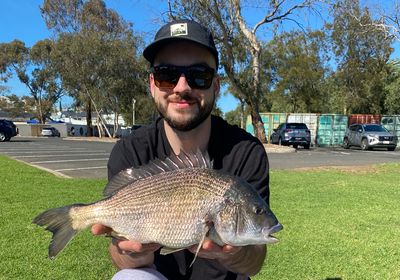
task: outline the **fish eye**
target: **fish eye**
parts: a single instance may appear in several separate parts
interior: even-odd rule
[[[264,209],[260,207],[255,206],[253,210],[256,215],[261,215],[265,213],[265,209]]]

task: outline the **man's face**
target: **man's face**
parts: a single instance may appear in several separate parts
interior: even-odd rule
[[[168,87],[158,84],[155,79],[157,75],[153,74],[150,75],[150,87],[157,109],[171,127],[181,131],[188,131],[196,127],[209,117],[214,106],[216,96],[219,92],[219,78],[216,74],[212,78],[212,82],[210,87],[206,89],[199,89],[195,84],[189,85],[188,78],[182,72],[172,85]],[[200,65],[200,70],[202,65],[215,69],[216,63],[212,54],[206,49],[193,43],[187,42],[179,42],[169,44],[160,50],[154,61],[154,66],[168,66],[182,66],[187,66]]]

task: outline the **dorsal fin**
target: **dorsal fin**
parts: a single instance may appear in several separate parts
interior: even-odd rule
[[[210,168],[212,167],[208,153],[202,153],[199,149],[194,153],[186,153],[182,151],[178,155],[172,154],[163,160],[157,159],[151,161],[145,165],[135,168],[129,168],[121,171],[113,177],[111,179],[106,186],[103,192],[104,196],[109,196],[126,186],[134,182],[134,181],[162,173],[180,169],[195,168]]]

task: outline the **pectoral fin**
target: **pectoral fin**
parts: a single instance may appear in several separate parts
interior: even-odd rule
[[[196,250],[195,255],[189,267],[191,267],[195,261],[200,250],[201,249],[205,239],[210,229],[209,225],[207,223],[205,227],[204,226],[204,230],[203,232],[201,241],[200,241]]]

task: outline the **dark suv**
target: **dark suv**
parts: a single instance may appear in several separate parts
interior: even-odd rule
[[[302,146],[306,149],[310,149],[311,139],[311,133],[306,124],[302,123],[282,123],[275,129],[273,129],[273,132],[270,137],[270,144],[289,145],[293,145],[294,148],[297,148],[298,146]]]
[[[343,146],[346,150],[351,146],[359,146],[362,150],[366,150],[374,148],[386,148],[390,151],[394,151],[396,147],[398,141],[397,136],[394,135],[381,125],[377,124],[352,124],[347,130],[343,140]]]
[[[18,134],[18,129],[14,123],[13,122],[8,120],[0,119],[0,142],[9,141],[10,139]]]

